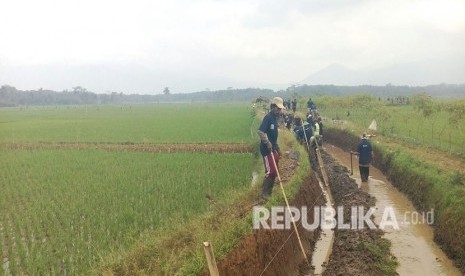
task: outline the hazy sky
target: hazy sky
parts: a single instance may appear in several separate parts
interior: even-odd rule
[[[407,65],[411,68],[422,68],[430,73],[424,83],[400,83],[394,78],[386,81],[395,84],[465,83],[465,0],[416,1],[404,0],[323,0],[319,1],[263,0],[252,1],[238,0],[172,0],[168,1],[134,0],[129,1],[115,0],[0,0],[1,17],[0,22],[0,85],[7,84],[23,89],[35,89],[39,88],[61,90],[80,85],[94,92],[121,91],[127,93],[160,93],[166,85],[174,92],[184,92],[231,87],[257,86],[274,88],[287,86],[291,83],[301,81],[310,75],[336,63],[351,70],[367,71]]]

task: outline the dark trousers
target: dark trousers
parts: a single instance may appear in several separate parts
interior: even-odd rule
[[[368,181],[369,171],[369,165],[359,165],[359,169],[362,183],[363,182],[367,182]]]
[[[275,177],[265,177],[263,182],[262,191],[262,198],[266,200],[271,196],[275,180]]]

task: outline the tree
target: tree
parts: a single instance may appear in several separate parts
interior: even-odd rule
[[[448,103],[445,108],[449,115],[449,120],[450,124],[454,125],[458,125],[461,120],[465,118],[465,100],[460,100],[462,101],[456,101]]]
[[[170,95],[170,91],[168,87],[165,87],[163,91],[163,94],[166,95]]]
[[[83,93],[88,92],[87,89],[80,86],[75,86],[77,87],[73,87],[72,89],[74,93]]]
[[[431,96],[425,93],[419,93],[414,95],[413,94],[412,98],[415,108],[420,111],[423,116],[423,117],[427,118],[431,116],[435,111],[436,106]]]
[[[432,141],[430,142],[434,143],[434,124],[435,126],[437,116],[432,116],[437,112],[441,111],[442,107],[440,103],[436,102],[434,102],[431,96],[425,93],[419,93],[412,96],[412,100],[416,109],[421,112],[423,118],[427,119],[431,118],[431,137]],[[419,124],[417,133],[419,132],[419,128],[420,126]]]

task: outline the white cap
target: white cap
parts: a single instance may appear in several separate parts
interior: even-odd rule
[[[276,105],[277,107],[281,109],[285,109],[284,105],[283,104],[283,99],[280,97],[274,97],[272,103]]]

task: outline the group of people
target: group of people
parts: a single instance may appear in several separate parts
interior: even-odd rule
[[[258,134],[260,138],[260,152],[263,158],[265,170],[265,176],[262,187],[262,199],[267,200],[271,195],[275,180],[278,174],[278,166],[281,154],[280,148],[278,144],[278,129],[280,121],[286,108],[285,103],[281,97],[274,97],[270,105],[270,111],[265,116],[258,130]],[[310,98],[307,103],[308,111],[305,121],[293,114],[289,114],[285,116],[285,126],[290,130],[293,124],[296,137],[302,142],[306,142],[314,148],[317,146],[316,143],[321,143],[321,139],[323,134],[323,126],[321,118],[317,113],[315,105]],[[371,145],[366,134],[364,134],[358,147],[357,151],[350,152],[359,156],[359,166],[362,182],[368,182],[369,168],[370,164],[374,156]]]
[[[295,97],[293,100],[289,99],[285,100],[283,103],[284,108],[288,110],[292,110],[295,114],[297,107],[297,100]]]
[[[312,114],[307,114],[305,121],[299,117],[294,117],[294,128],[293,130],[298,141],[302,144],[307,143],[308,146],[315,148],[322,145],[323,131],[323,123],[321,117],[318,115],[313,116]]]
[[[284,115],[284,121],[287,129],[291,130],[292,126],[294,126],[293,130],[295,134],[297,139],[301,144],[306,143],[314,148],[318,145],[322,145],[323,130],[323,126],[322,119],[319,115],[317,111],[316,106],[310,97],[307,103],[308,110],[306,114],[305,119],[299,118],[301,117],[295,115],[295,112]]]
[[[265,177],[263,182],[262,197],[265,201],[271,195],[278,169],[277,168],[281,155],[279,146],[277,142],[278,138],[278,128],[282,117],[286,126],[290,130],[294,126],[293,130],[298,140],[302,143],[307,143],[315,148],[318,142],[321,146],[321,141],[323,126],[321,118],[318,114],[314,113],[316,109],[314,104],[312,104],[313,110],[309,108],[305,121],[291,113],[284,115],[283,112],[286,108],[287,104],[281,97],[275,97],[270,105],[270,109],[269,113],[265,115],[258,131],[260,139],[260,151],[263,159],[265,170]],[[292,105],[294,111],[294,105]]]

